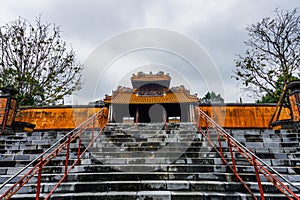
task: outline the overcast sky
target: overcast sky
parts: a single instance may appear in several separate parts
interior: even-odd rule
[[[236,81],[232,78],[236,54],[243,54],[245,47],[243,41],[247,40],[246,26],[257,22],[264,17],[273,16],[275,8],[282,8],[291,10],[300,6],[299,0],[180,0],[143,0],[96,0],[87,0],[83,1],[71,0],[0,0],[0,24],[2,25],[21,16],[33,22],[35,17],[41,14],[43,20],[61,26],[63,39],[76,51],[78,60],[85,65],[84,78],[85,84],[82,91],[77,93],[74,98],[66,103],[79,103],[83,104],[96,99],[103,98],[104,94],[109,94],[120,84],[130,86],[128,80],[131,74],[142,70],[146,72],[152,71],[156,74],[160,69],[171,74],[173,86],[183,84],[193,92],[197,93],[199,97],[203,97],[208,90],[213,90],[223,95],[226,102],[238,102],[241,96],[244,102],[251,102],[255,100],[242,93]],[[165,41],[169,44],[157,44],[156,41]],[[144,34],[143,38],[139,41],[140,34]],[[116,48],[124,48],[120,51],[115,51]],[[109,45],[109,56],[106,50]],[[196,59],[194,54],[200,56]],[[138,45],[132,45],[135,41]],[[158,30],[163,32],[158,34]]]

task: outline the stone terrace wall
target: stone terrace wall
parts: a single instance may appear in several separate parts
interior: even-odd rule
[[[218,123],[225,128],[267,128],[270,119],[275,108],[275,105],[271,104],[221,104],[219,105],[201,105],[200,108],[210,116]],[[45,107],[27,108],[23,108],[17,115],[16,121],[28,122],[36,125],[35,130],[70,129],[74,128],[83,122],[100,109],[99,107],[87,106],[65,106],[63,107]],[[290,109],[284,108],[279,119],[290,119],[289,110]],[[205,124],[202,120],[201,124],[204,128]]]

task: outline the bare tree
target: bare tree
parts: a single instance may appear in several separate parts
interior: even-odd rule
[[[75,61],[75,54],[72,49],[68,50],[66,44],[61,38],[60,34],[61,32],[60,27],[53,24],[42,22],[41,17],[36,18],[35,22],[35,26],[31,25],[28,21],[20,17],[16,20],[6,24],[0,28],[0,87],[9,85],[13,86],[18,92],[19,105],[34,105],[55,104],[65,96],[81,88],[81,73],[84,67]]]
[[[273,18],[268,17],[255,24],[248,26],[247,29],[249,36],[249,40],[244,43],[248,48],[246,51],[245,55],[238,55],[238,58],[236,59],[235,78],[241,82],[244,90],[248,92],[248,94],[254,95],[258,98],[262,98],[262,101],[268,101],[279,102],[283,101],[284,94],[286,91],[286,87],[289,82],[299,77],[299,69],[300,59],[299,55],[300,31],[300,18],[297,14],[297,10],[289,11],[277,9],[275,10],[276,16]]]

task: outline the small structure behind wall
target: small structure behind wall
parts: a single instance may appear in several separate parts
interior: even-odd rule
[[[7,130],[8,132],[12,132],[12,131],[11,127],[15,116],[15,113],[17,105],[17,101],[14,97],[17,92],[16,90],[11,87],[4,87],[0,89],[2,91],[3,95],[0,96],[0,118],[1,134],[2,134]]]
[[[297,81],[293,81],[287,86],[288,92],[288,99],[290,104],[291,114],[293,125],[298,131],[300,127],[300,82],[299,80]]]
[[[286,98],[287,97],[291,113],[291,119],[285,120],[278,120],[279,115],[280,115],[283,105],[281,105],[281,106],[278,113],[277,112],[277,117],[276,121],[271,123],[272,126],[277,128],[278,129],[277,127],[284,128],[292,128],[299,131],[300,129],[300,80],[296,80],[291,82],[287,85],[287,91],[285,94]]]

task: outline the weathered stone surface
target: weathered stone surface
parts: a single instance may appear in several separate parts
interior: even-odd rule
[[[172,191],[171,194],[172,196],[172,200],[182,200],[186,199],[193,200],[204,200],[203,193],[201,192],[195,192],[187,191],[189,192],[179,191]]]
[[[192,191],[214,191],[223,192],[225,191],[225,187],[224,182],[214,181],[190,181],[190,183]]]
[[[108,187],[109,183],[108,181],[104,181],[102,182],[80,182],[74,183],[74,191],[79,193],[86,192],[107,192],[109,188]]]
[[[236,199],[251,198],[240,183],[236,181],[235,175],[231,171],[222,161],[218,154],[213,150],[205,140],[191,144],[187,151],[179,158],[175,157],[187,143],[186,137],[182,136],[182,144],[177,145],[171,136],[167,141],[171,144],[160,151],[152,148],[147,151],[146,147],[151,145],[144,144],[143,148],[139,148],[142,143],[150,142],[147,138],[154,134],[158,139],[150,139],[151,143],[159,141],[163,145],[162,133],[151,130],[154,126],[147,125],[128,132],[138,134],[142,140],[128,141],[123,136],[120,141],[114,137],[114,143],[106,136],[102,136],[92,150],[80,161],[80,165],[73,169],[66,180],[53,196],[53,199],[84,199],[206,199]],[[251,147],[251,149],[265,161],[270,164],[291,181],[298,184],[300,173],[300,150],[293,139],[295,135],[282,135],[278,133],[258,130],[235,130],[231,133]],[[0,150],[5,159],[0,161],[0,183],[18,171],[42,151],[41,147],[47,147],[66,133],[60,132],[56,137],[54,132],[34,132],[24,141],[24,133],[18,135],[19,141],[10,136],[9,140],[4,138],[0,144],[4,146]],[[42,182],[42,191],[49,191],[57,181],[61,178],[64,171],[64,156],[55,158],[51,163],[52,167],[45,167]],[[241,176],[254,190],[258,191],[254,169],[243,157],[235,153],[237,160],[237,170]],[[262,181],[268,197],[275,199],[280,196],[261,174]],[[77,153],[77,143],[72,143],[69,164],[73,163]],[[25,187],[22,192],[24,196],[31,195],[33,199],[35,187]],[[281,137],[293,142],[291,146],[281,147]],[[231,163],[229,148],[223,147],[226,158]],[[37,140],[48,140],[49,144],[40,145]],[[112,136],[118,125],[110,130]],[[102,162],[101,155],[108,162]],[[133,127],[123,126],[129,130]],[[31,145],[34,140],[38,144]],[[36,177],[32,180],[33,186]],[[213,132],[210,137],[215,137]],[[17,161],[12,159],[21,158]],[[131,151],[125,148],[130,147]],[[227,141],[223,141],[224,146]],[[16,168],[13,166],[21,166]]]
[[[275,159],[271,161],[272,165],[275,166],[290,166],[291,164],[290,160],[282,160],[276,159],[275,161]]]
[[[167,190],[173,191],[184,190],[189,190],[190,188],[190,186],[189,181],[179,180],[172,180],[174,181],[169,181],[165,182],[167,183]]]
[[[14,158],[14,160],[29,160],[29,155],[15,155]]]
[[[106,195],[105,199],[110,200],[118,200],[122,199],[127,200],[136,200],[137,196],[137,192],[127,192],[125,191],[123,192],[109,191]]]
[[[0,175],[4,175],[7,174],[8,169],[4,168],[0,168]]]
[[[263,148],[263,146],[264,144],[260,142],[246,142],[245,145],[247,148]]]
[[[141,180],[141,190],[147,191],[156,190],[167,190],[167,185],[165,180]]]
[[[123,181],[109,181],[107,186],[107,190],[110,191],[137,191],[141,190],[141,182],[139,181],[127,181],[121,180]]]
[[[169,191],[139,191],[137,194],[137,200],[149,200],[147,199],[156,200],[171,200],[171,192]]]

